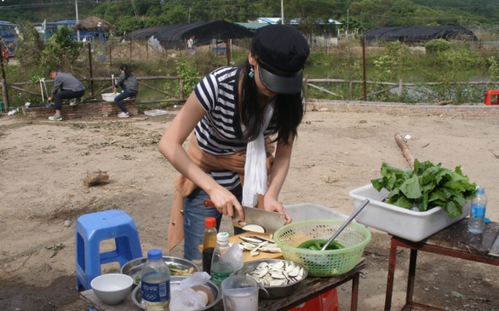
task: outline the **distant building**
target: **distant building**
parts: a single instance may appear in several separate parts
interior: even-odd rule
[[[280,24],[281,22],[281,18],[273,17],[259,17],[259,18],[252,22],[257,23],[274,24]]]

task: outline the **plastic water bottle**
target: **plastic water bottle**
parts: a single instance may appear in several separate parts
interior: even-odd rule
[[[170,273],[169,268],[162,257],[162,251],[159,249],[150,249],[147,254],[147,260],[142,270],[141,283],[142,297],[145,308],[146,311],[169,311],[170,295]]]
[[[211,264],[215,247],[217,246],[217,239],[216,218],[214,217],[207,217],[205,220],[205,226],[203,246],[202,256],[203,266],[203,271],[210,273],[211,271]]]
[[[471,233],[478,234],[483,233],[485,226],[485,214],[486,210],[487,198],[485,194],[484,188],[477,187],[475,196],[472,200],[470,215],[468,223],[468,229]]]
[[[234,273],[234,269],[231,263],[224,260],[223,256],[229,248],[229,234],[226,232],[221,232],[217,234],[217,245],[215,248],[213,255],[210,273],[212,282],[219,286],[221,285],[222,281]]]

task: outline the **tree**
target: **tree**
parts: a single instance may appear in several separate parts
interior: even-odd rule
[[[73,33],[70,29],[63,27],[55,32],[53,36],[50,38],[42,52],[41,65],[47,68],[57,68],[62,71],[68,71],[75,64],[80,52],[81,43],[72,40]]]
[[[22,30],[22,35],[17,39],[16,57],[20,64],[22,68],[34,68],[39,65],[43,48],[43,44],[40,37],[38,32],[33,26],[30,22],[24,22],[19,26]]]

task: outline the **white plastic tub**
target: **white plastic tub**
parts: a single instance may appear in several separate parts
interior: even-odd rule
[[[294,221],[310,220],[315,219],[346,219],[349,217],[346,215],[335,211],[331,208],[325,207],[317,204],[309,203],[299,203],[301,204],[287,205],[285,206],[286,210],[290,215]]]
[[[115,97],[119,94],[117,93],[102,93],[104,94],[100,94],[102,95],[102,99],[107,102],[113,102]]]
[[[357,222],[405,239],[411,241],[418,242],[426,238],[469,215],[471,202],[469,201],[463,207],[463,212],[461,216],[456,218],[450,218],[441,207],[436,207],[424,212],[413,211],[390,204],[381,202],[390,193],[384,188],[380,193],[370,184],[353,190],[348,193],[354,200],[354,210],[367,198],[371,201],[356,218]]]

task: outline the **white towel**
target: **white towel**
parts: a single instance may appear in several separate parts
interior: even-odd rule
[[[258,199],[258,194],[265,194],[267,190],[267,177],[266,160],[265,141],[263,133],[268,126],[272,117],[274,109],[274,101],[272,100],[265,109],[263,122],[260,133],[256,139],[248,142],[247,146],[245,166],[244,180],[242,206],[256,206]]]

